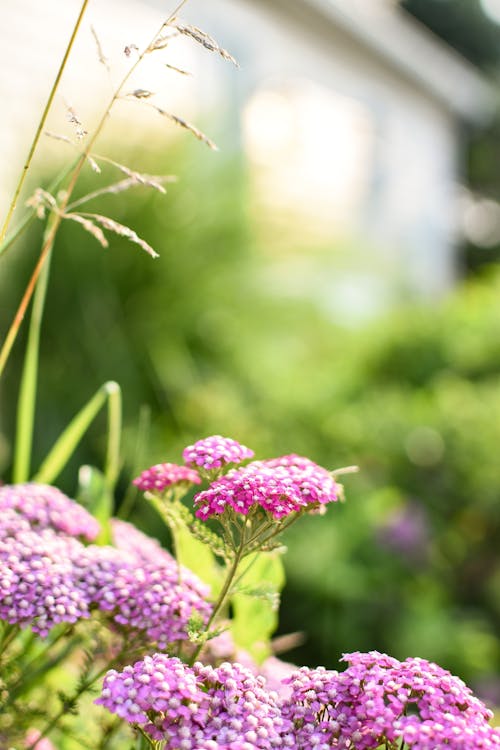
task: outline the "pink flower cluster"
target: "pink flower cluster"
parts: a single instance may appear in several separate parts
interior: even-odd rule
[[[16,498],[16,502],[4,507],[0,514],[0,619],[46,636],[53,626],[62,622],[71,623],[90,616],[91,610],[97,608],[108,615],[110,626],[130,629],[149,644],[162,650],[175,641],[186,639],[190,617],[196,611],[205,622],[212,611],[207,601],[208,589],[192,572],[178,566],[174,558],[154,541],[124,522],[113,522],[118,546],[83,545],[77,536],[99,531],[99,526],[82,507],[53,488],[28,484],[1,488],[2,498]],[[36,511],[34,504],[37,497],[42,497],[41,510]]]
[[[329,671],[322,668],[312,669],[304,667],[286,681],[293,691],[283,707],[284,714],[296,727],[297,747],[318,750],[353,747],[357,750],[371,750],[386,742],[395,747],[402,738],[414,750],[491,750],[500,748],[500,731],[487,724],[492,715],[462,681],[437,665],[418,658],[409,658],[402,662],[377,652],[363,653],[357,652],[343,656],[350,666],[343,672]]]
[[[291,723],[282,717],[277,694],[267,690],[264,678],[255,676],[242,665],[225,663],[216,668],[197,663],[191,668],[177,659],[160,654],[145,658],[120,672],[109,671],[105,679],[101,697],[95,701],[131,723],[140,726],[152,739],[166,741],[166,746],[186,750],[254,750],[258,748],[278,748],[295,747],[291,733]]]
[[[500,731],[487,724],[491,714],[458,677],[423,659],[411,658],[402,662],[377,652],[348,654],[343,658],[350,664],[344,672],[302,668],[283,680],[289,692],[271,690],[263,677],[258,677],[242,665],[225,663],[216,668],[198,663],[191,668],[178,660],[161,654],[149,656],[120,672],[110,671],[106,676],[101,697],[96,701],[132,724],[140,726],[152,739],[166,741],[168,747],[190,750],[249,750],[257,748],[293,748],[297,750],[374,750],[380,746],[399,747],[402,739],[413,750],[498,750],[500,746]]]
[[[128,551],[108,546],[90,546],[83,548],[75,562],[75,571],[78,575],[77,586],[85,592],[87,600],[104,612],[108,612],[113,622],[120,626],[143,634],[148,647],[156,647],[163,650],[176,641],[186,640],[189,621],[195,611],[206,621],[210,614],[211,608],[205,598],[209,593],[208,589],[195,575],[185,568],[179,566],[171,555],[159,547],[154,560],[152,554],[155,544],[142,534],[145,542],[139,556],[133,551],[133,543]],[[133,542],[140,533],[131,527]]]
[[[185,463],[195,468],[199,468],[207,471],[211,471],[219,469],[230,463],[237,464],[254,456],[254,452],[250,449],[233,439],[223,437],[218,435],[214,435],[198,441],[184,449],[183,456]]]
[[[161,463],[153,466],[142,472],[140,476],[133,480],[133,484],[137,486],[141,491],[150,491],[163,492],[166,488],[177,485],[181,485],[200,484],[201,480],[197,472],[187,466],[183,466],[170,463]]]
[[[338,499],[338,487],[329,473],[323,468],[306,458],[292,455],[264,461],[255,461],[240,469],[233,469],[224,476],[212,483],[208,489],[197,494],[194,499],[197,517],[204,519],[222,513],[230,506],[234,511],[246,515],[254,506],[259,506],[276,518],[279,519],[303,509],[314,510]]]

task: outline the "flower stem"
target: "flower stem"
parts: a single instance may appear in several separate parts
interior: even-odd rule
[[[208,633],[211,626],[224,605],[234,580],[238,567],[243,555],[246,542],[244,533],[242,535],[239,546],[235,553],[233,561],[229,569],[223,586],[215,603],[211,614],[206,625],[206,632]],[[200,643],[194,652],[190,660],[190,665],[194,664],[205,643]]]
[[[0,246],[5,237],[23,185],[37,146],[56,92],[74,42],[89,0],[83,0],[79,15],[75,24],[62,61],[52,87],[27,157],[20,176],[4,222],[0,231]]]

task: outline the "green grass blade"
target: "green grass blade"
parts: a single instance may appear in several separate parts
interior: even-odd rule
[[[17,406],[16,437],[15,441],[13,471],[13,480],[15,484],[27,481],[29,477],[35,415],[39,357],[40,334],[49,275],[52,250],[50,250],[38,281],[34,297],[29,330]]]
[[[132,477],[136,477],[145,467],[145,460],[150,432],[151,418],[151,409],[147,404],[140,407],[137,430],[132,467]],[[118,517],[124,520],[129,518],[138,496],[138,488],[130,481],[122,503],[118,511]]]
[[[120,386],[115,382],[107,382],[108,409],[108,423],[107,446],[104,474],[108,491],[113,492],[119,473],[121,467],[120,450],[120,445],[122,426],[122,399]]]
[[[78,475],[78,481],[79,487],[76,497],[77,501],[85,507],[99,522],[101,526],[101,531],[94,543],[102,545],[110,544],[112,540],[112,533],[110,520],[113,513],[113,495],[109,488],[105,475],[96,468],[88,465],[80,467]]]
[[[59,475],[66,465],[90,425],[108,399],[119,387],[115,382],[109,381],[103,385],[82,409],[77,414],[60,436],[43,462],[33,481],[47,483],[52,483]]]

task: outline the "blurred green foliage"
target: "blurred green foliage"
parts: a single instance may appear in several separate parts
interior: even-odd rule
[[[179,460],[183,445],[214,432],[232,436],[253,447],[259,458],[293,452],[304,454],[330,468],[359,463],[360,474],[345,477],[347,503],[330,508],[325,518],[309,517],[288,532],[287,583],[284,593],[280,631],[304,631],[306,643],[289,656],[299,662],[335,666],[342,651],[378,648],[400,658],[412,654],[435,660],[474,683],[495,677],[500,666],[500,502],[500,277],[494,276],[457,291],[454,297],[431,309],[407,308],[354,334],[335,326],[314,302],[283,297],[263,277],[268,254],[258,252],[249,215],[244,169],[236,160],[176,147],[175,162],[140,164],[148,172],[172,171],[181,177],[166,197],[140,190],[99,200],[98,210],[132,227],[162,254],[155,262],[124,239],[114,238],[106,252],[77,226],[64,226],[56,244],[44,329],[34,463],[35,469],[69,420],[105,380],[116,379],[123,388],[125,419],[124,465],[118,502],[129,484],[139,409],[149,403],[153,414],[145,464]],[[1,273],[1,327],[5,328],[37,251],[38,234],[33,229],[22,248],[10,251]],[[75,491],[77,468],[82,464],[102,465],[104,416],[77,452],[59,483],[70,494]],[[8,447],[13,431],[15,402],[22,352],[19,341],[1,395],[3,444]],[[155,534],[158,520],[138,502],[133,516],[137,523]],[[9,454],[3,449],[3,476],[9,478]]]

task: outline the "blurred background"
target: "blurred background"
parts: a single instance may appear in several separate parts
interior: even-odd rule
[[[186,38],[175,38],[158,58],[139,71],[133,86],[154,91],[156,104],[199,125],[221,147],[217,154],[137,102],[119,101],[96,150],[142,172],[177,175],[166,196],[140,189],[98,199],[88,207],[132,227],[161,254],[156,262],[125,240],[113,237],[106,251],[78,226],[62,226],[55,249],[42,340],[38,416],[33,465],[37,466],[69,420],[106,379],[117,379],[124,392],[124,464],[116,503],[121,504],[134,469],[137,426],[146,405],[152,418],[140,469],[160,461],[179,461],[183,445],[213,433],[231,436],[254,448],[258,458],[297,452],[329,468],[358,463],[360,474],[346,477],[347,504],[330,508],[326,518],[307,518],[288,532],[287,583],[283,598],[280,633],[304,632],[304,644],[285,656],[299,663],[335,667],[342,651],[380,649],[401,658],[414,654],[436,661],[463,677],[484,697],[500,706],[500,214],[500,121],[497,110],[500,51],[500,0],[229,0],[190,0],[182,10],[182,19],[206,30],[239,60],[240,70]],[[79,9],[78,3],[20,1],[0,8],[0,102],[0,204],[3,214]],[[123,47],[147,42],[170,9],[161,1],[91,3],[47,128],[56,134],[75,135],[66,115],[70,105],[90,132],[127,60]],[[0,331],[6,331],[40,247],[41,222],[0,258]],[[0,390],[0,470],[5,482],[10,479],[16,401],[25,337],[20,336]],[[103,465],[105,417],[96,423],[60,480],[62,489],[74,494],[80,464]],[[68,144],[48,139],[42,144],[26,194],[47,183],[73,155]],[[82,195],[118,178],[110,166],[97,176],[89,168],[77,188]],[[158,536],[158,522],[137,500],[132,519]],[[91,24],[111,65],[110,73],[99,63]]]

